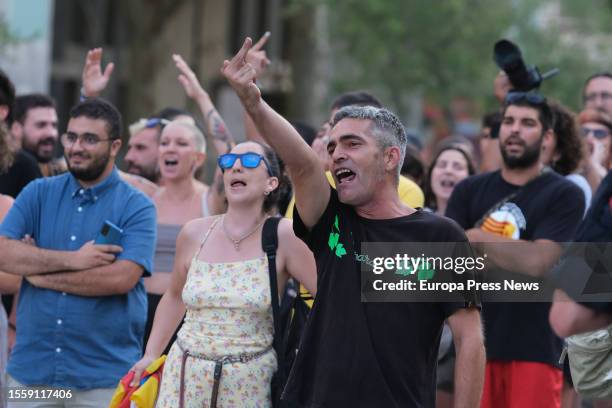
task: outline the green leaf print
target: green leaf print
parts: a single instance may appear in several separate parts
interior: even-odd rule
[[[339,234],[337,233],[333,233],[332,231],[329,236],[328,243],[329,247],[333,250],[336,246],[338,243],[339,238]]]
[[[345,248],[344,248],[342,243],[338,243],[335,250],[335,255],[340,258],[347,253]]]

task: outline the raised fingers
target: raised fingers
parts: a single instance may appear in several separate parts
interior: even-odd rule
[[[246,61],[246,55],[251,48],[252,44],[252,41],[250,37],[247,37],[244,42],[241,48],[235,56],[231,59],[230,64],[242,66]]]
[[[255,51],[260,50],[267,42],[269,38],[271,33],[268,31],[266,31],[260,39],[255,43],[251,49]]]
[[[186,76],[188,77],[195,74],[193,72],[191,69],[181,56],[177,54],[173,54],[173,59],[177,68],[180,71]]]

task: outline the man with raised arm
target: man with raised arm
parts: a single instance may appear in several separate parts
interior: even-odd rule
[[[371,107],[346,107],[335,115],[327,149],[337,190],[330,187],[319,159],[288,122],[267,105],[254,81],[255,69],[244,59],[252,43],[247,37],[242,48],[232,60],[224,62],[222,70],[261,133],[286,163],[295,188],[296,204],[294,227],[296,234],[308,244],[317,259],[318,294],[303,336],[299,352],[282,397],[305,407],[333,407],[340,406],[363,407],[435,407],[435,374],[437,353],[443,321],[447,318],[453,332],[457,353],[455,381],[457,408],[478,406],[484,373],[484,351],[480,317],[476,299],[472,298],[460,303],[361,303],[360,263],[356,260],[363,242],[466,242],[466,237],[458,226],[448,220],[404,206],[398,198],[397,185],[406,143],[405,133],[397,117],[387,110]]]

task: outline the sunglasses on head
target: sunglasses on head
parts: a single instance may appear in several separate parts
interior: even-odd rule
[[[257,153],[250,152],[239,154],[233,153],[229,153],[218,156],[218,164],[222,171],[224,171],[233,167],[237,159],[240,159],[241,163],[243,167],[252,169],[257,168],[262,161],[263,161],[266,167],[268,173],[271,178],[273,175],[269,163],[265,157]]]
[[[605,138],[609,136],[610,134],[609,130],[603,129],[598,129],[586,127],[581,128],[583,136],[587,137],[589,133],[592,133],[595,138],[600,140]]]
[[[169,120],[161,118],[150,118],[146,120],[144,124],[145,128],[153,128],[157,126],[161,126],[161,128],[162,128],[169,124],[171,122]]]
[[[518,92],[512,91],[514,92],[510,92],[506,95],[505,102],[507,104],[511,104],[523,101],[536,105],[544,105],[546,102],[546,98],[538,93],[532,92]]]

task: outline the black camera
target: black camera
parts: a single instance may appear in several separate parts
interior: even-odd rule
[[[539,69],[535,66],[527,66],[523,60],[520,49],[513,43],[507,40],[503,39],[495,43],[494,50],[494,59],[499,68],[503,70],[507,75],[513,87],[513,91],[527,92],[538,88],[543,80],[547,79],[559,73],[559,69],[555,68],[543,74],[540,73]]]

